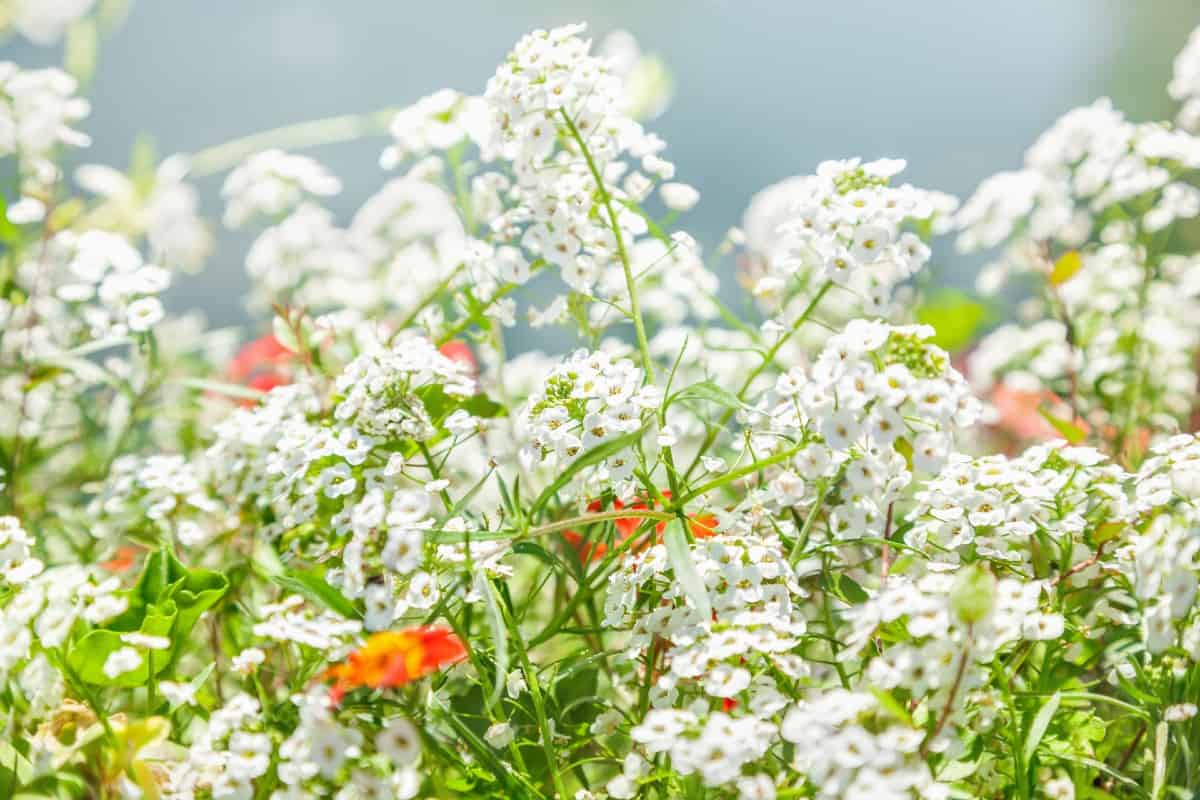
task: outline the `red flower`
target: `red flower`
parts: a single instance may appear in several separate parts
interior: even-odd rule
[[[453,361],[459,362],[469,367],[472,374],[475,375],[478,373],[478,363],[468,344],[460,340],[451,340],[439,346],[439,351],[445,356]]]
[[[467,651],[462,642],[449,628],[420,626],[402,630],[376,633],[369,637],[363,647],[353,652],[341,663],[331,666],[322,674],[322,678],[335,680],[331,692],[331,700],[337,705],[347,691],[361,687],[378,689],[402,686],[466,659]]]
[[[652,509],[644,500],[639,499],[628,506],[631,515],[617,518],[613,521],[618,533],[617,544],[621,544],[634,535],[646,516],[636,512]],[[576,549],[583,561],[588,562],[595,561],[603,557],[608,548],[604,543],[587,541],[582,534],[572,530],[566,530],[562,536]],[[711,515],[689,517],[689,527],[694,538],[705,538],[714,535],[718,526],[716,518]],[[667,520],[660,520],[655,527],[655,541],[660,543],[667,524]],[[592,500],[588,506],[588,512],[599,512],[604,509],[601,500]],[[645,549],[649,544],[649,536],[645,541],[637,542],[631,546],[634,551]],[[613,498],[612,506],[613,510],[622,510],[627,507],[621,500]],[[668,500],[671,496],[670,491],[662,491],[662,496]]]
[[[265,392],[273,388],[291,383],[285,368],[296,359],[296,354],[282,345],[273,335],[268,334],[252,341],[243,346],[228,367],[227,374],[231,380]],[[253,405],[253,400],[240,400],[242,405]]]

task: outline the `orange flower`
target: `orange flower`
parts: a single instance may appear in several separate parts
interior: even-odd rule
[[[468,654],[461,640],[448,628],[420,626],[397,631],[380,632],[369,637],[363,647],[351,653],[344,662],[332,666],[322,674],[322,678],[334,680],[330,695],[335,704],[339,703],[346,692],[359,687],[379,689],[405,685],[465,659]]]
[[[111,572],[117,573],[124,572],[133,566],[140,549],[130,545],[124,545],[119,548],[111,559],[101,563],[101,567]]]
[[[614,522],[618,535],[617,544],[622,543],[634,535],[638,528],[646,517],[637,513],[652,508],[640,499],[629,505],[630,516],[617,518]],[[562,536],[574,547],[585,562],[591,562],[602,558],[608,549],[605,544],[588,542],[581,533],[568,529]],[[706,538],[715,534],[718,523],[715,517],[708,515],[689,517],[689,525],[694,538]],[[668,521],[662,520],[655,527],[655,541],[661,542]],[[592,500],[588,506],[588,512],[598,512],[604,509],[601,500]],[[636,551],[644,549],[649,543],[649,536],[645,541],[635,543],[632,548]],[[624,502],[614,498],[612,508],[617,511],[626,508]],[[668,500],[671,496],[670,491],[662,491],[662,496]]]

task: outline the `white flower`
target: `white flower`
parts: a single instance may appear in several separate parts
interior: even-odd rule
[[[109,654],[103,666],[103,672],[109,679],[114,679],[123,674],[139,668],[142,663],[142,658],[134,647],[122,647]]]
[[[143,332],[147,331],[163,319],[165,314],[162,304],[156,297],[142,297],[129,304],[126,312],[127,320],[130,329],[136,332]]]
[[[153,650],[163,650],[168,649],[171,645],[171,641],[168,637],[132,632],[130,633],[125,633],[120,636],[121,641],[133,646]]]
[[[485,731],[484,738],[487,743],[494,748],[499,749],[505,748],[514,740],[516,732],[512,725],[507,722],[500,722],[492,725]]]
[[[242,675],[248,675],[254,672],[258,666],[262,664],[265,660],[265,653],[260,649],[252,647],[243,650],[233,657],[231,664],[233,670]]]
[[[399,766],[409,765],[415,763],[421,754],[420,736],[416,728],[407,718],[395,717],[388,721],[376,738],[375,742],[379,752],[391,760],[394,765]]]
[[[700,194],[695,188],[687,184],[672,182],[661,184],[659,191],[665,205],[671,210],[683,212],[689,211],[699,202]]]

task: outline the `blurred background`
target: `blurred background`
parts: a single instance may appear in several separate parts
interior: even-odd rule
[[[633,31],[645,51],[663,57],[675,80],[675,99],[666,113],[648,126],[666,139],[680,179],[698,187],[703,200],[680,224],[711,249],[736,224],[753,193],[786,176],[811,171],[820,160],[853,156],[906,158],[908,182],[966,197],[982,177],[1019,164],[1026,146],[1062,112],[1106,94],[1133,119],[1166,119],[1176,111],[1164,91],[1173,58],[1200,19],[1198,0],[1077,0],[950,3],[934,1],[813,3],[796,0],[706,0],[685,4],[639,0],[535,0],[419,2],[396,0],[140,0],[115,34],[103,42],[89,92],[95,109],[83,127],[95,140],[79,160],[125,167],[138,134],[151,135],[160,155],[194,151],[253,132],[311,119],[405,105],[443,86],[478,94],[513,42],[530,29],[586,20],[597,39],[617,27]],[[250,237],[219,230],[217,248],[205,273],[180,277],[167,300],[176,309],[201,307],[215,326],[245,323],[243,256]],[[312,153],[342,177],[346,189],[329,206],[346,217],[386,179],[377,158],[387,139],[381,137],[313,149]],[[13,40],[0,48],[0,57],[29,66],[61,63],[62,53]],[[946,281],[969,286],[975,263],[954,255],[952,243],[943,239],[934,250]],[[220,215],[220,177],[201,181],[205,211],[214,219]],[[728,261],[721,273],[725,292],[736,293]]]

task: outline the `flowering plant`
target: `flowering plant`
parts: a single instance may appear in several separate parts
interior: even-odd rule
[[[739,798],[1189,798],[1200,792],[1200,442],[1193,433],[1200,338],[1200,254],[1190,224],[1200,211],[1200,32],[1179,57],[1169,93],[1184,104],[1176,123],[1131,123],[1106,101],[1068,113],[1030,148],[1024,168],[990,177],[967,202],[901,182],[902,160],[835,160],[763,190],[710,258],[677,223],[699,200],[646,124],[670,99],[667,73],[625,33],[593,46],[580,25],[522,37],[477,96],[442,90],[401,111],[314,124],[158,161],[143,149],[129,174],[92,164],[67,175],[63,159],[88,143],[78,74],[0,63],[0,153],[17,179],[0,209],[0,797],[39,798]],[[177,272],[203,265],[213,236],[189,180],[224,171],[224,225],[258,230],[245,258],[259,333],[250,343],[166,310],[159,297]],[[1018,275],[1030,291],[1017,320],[976,336],[980,305],[922,281],[937,236],[950,232],[963,250],[1000,249],[978,285],[984,295]],[[341,182],[311,157],[269,146],[366,133],[390,135],[380,166],[396,173],[346,222],[322,206]],[[37,43],[98,24],[89,0],[16,1],[0,20]],[[522,321],[569,344],[556,354],[506,352],[506,332]],[[722,300],[715,263],[733,257],[755,309],[748,320]]]

